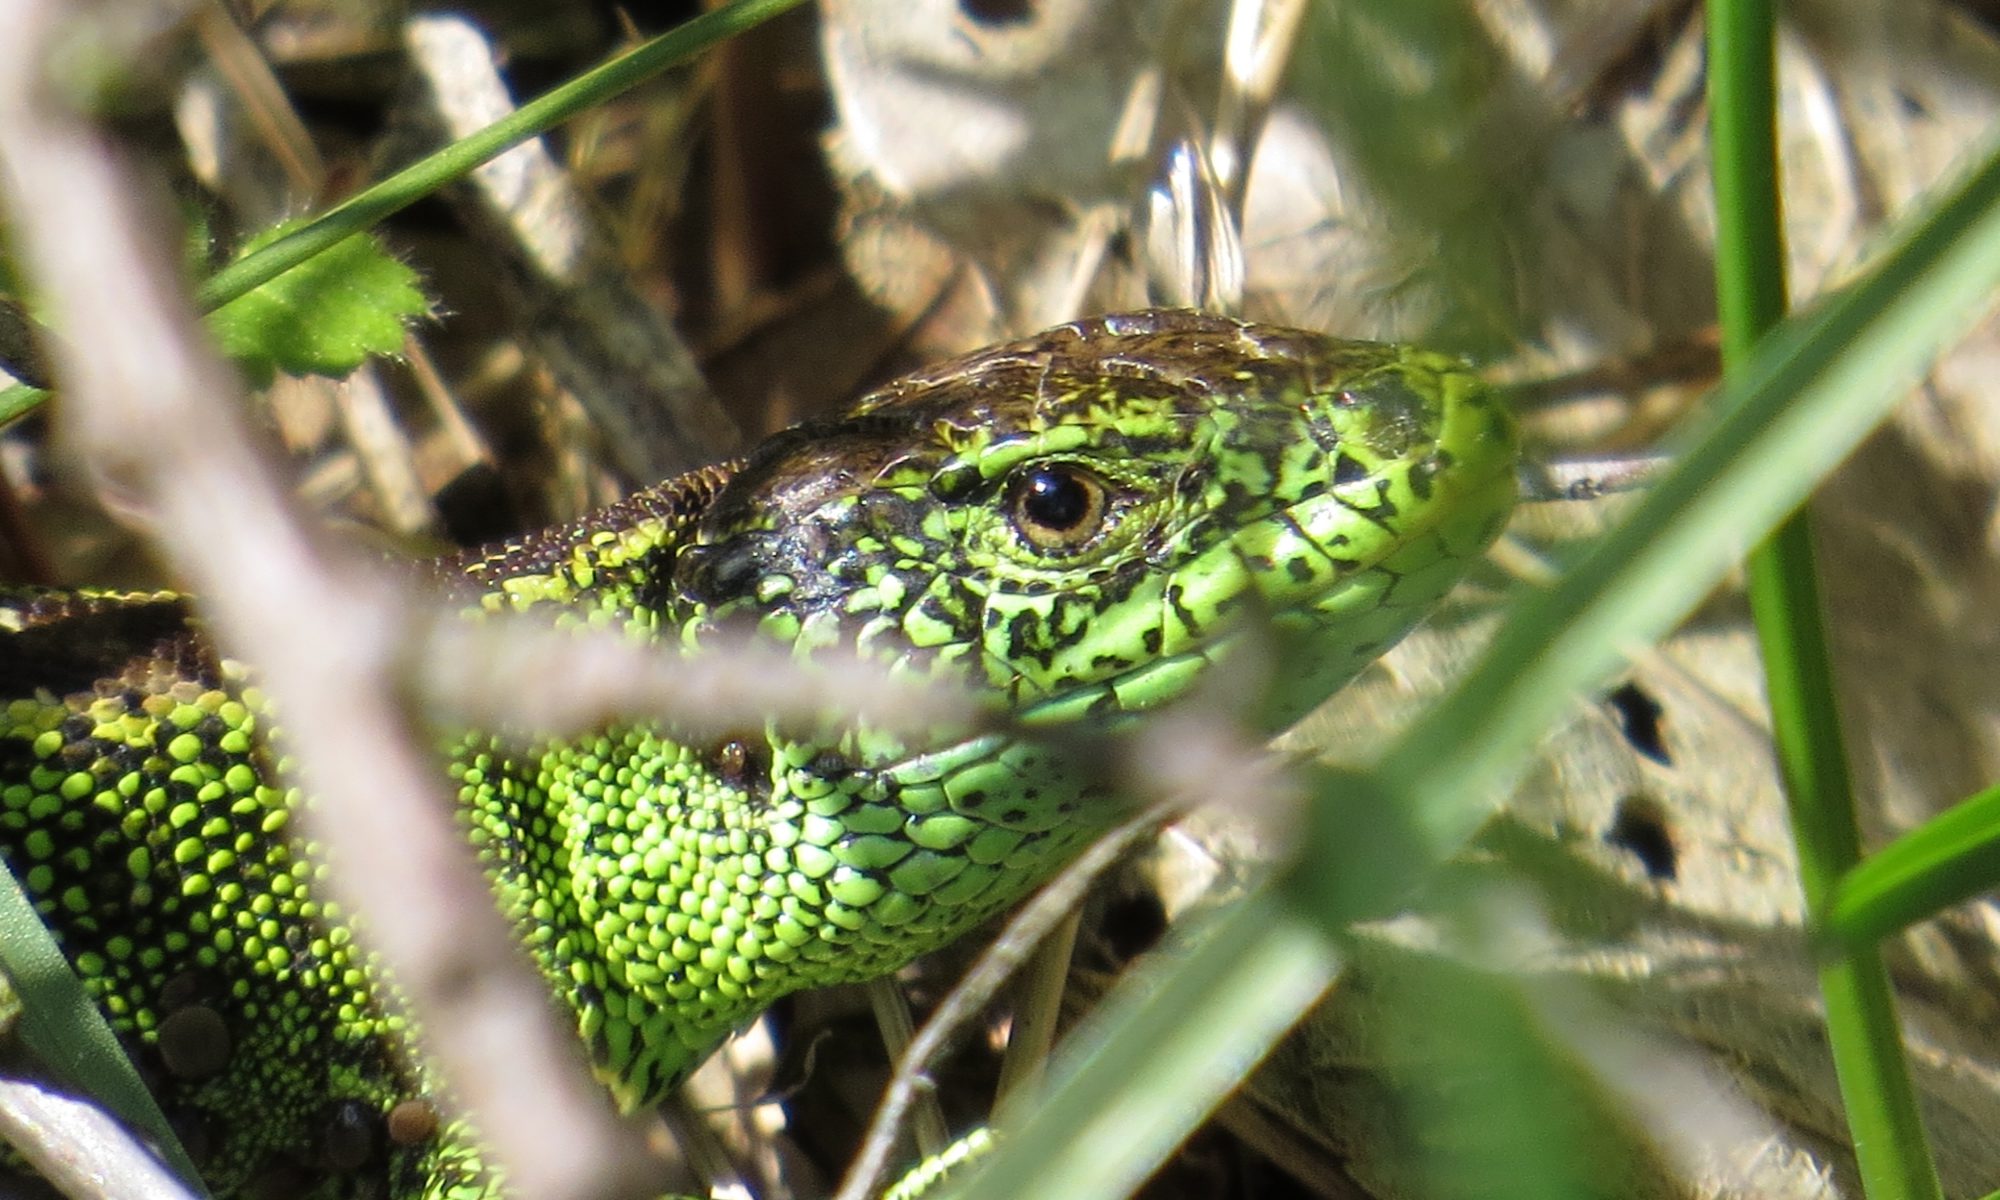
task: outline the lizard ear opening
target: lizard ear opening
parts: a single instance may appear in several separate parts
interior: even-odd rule
[[[680,548],[672,569],[682,592],[691,598],[712,608],[744,595],[760,573],[756,550],[748,537],[721,544],[695,545]]]

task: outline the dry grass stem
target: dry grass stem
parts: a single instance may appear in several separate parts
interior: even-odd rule
[[[120,1123],[90,1102],[62,1094],[37,1081],[15,1078],[0,1079],[0,1137],[22,1155],[46,1181],[74,1200],[193,1200],[192,1194]]]

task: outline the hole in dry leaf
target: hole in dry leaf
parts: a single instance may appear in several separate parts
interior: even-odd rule
[[[1670,881],[1677,879],[1678,852],[1664,812],[1656,802],[1648,797],[1634,795],[1621,800],[1616,808],[1613,821],[1603,838],[1607,843],[1630,852],[1639,859],[1649,876],[1657,880]]]
[[[1152,949],[1164,934],[1167,926],[1166,912],[1158,896],[1149,891],[1137,890],[1110,899],[1105,906],[1101,927],[1119,962],[1129,961]]]
[[[1035,6],[1033,0],[960,0],[960,9],[969,20],[984,27],[996,27],[1031,23],[1035,16]]]
[[[1618,721],[1623,735],[1628,743],[1640,753],[1663,765],[1673,765],[1671,756],[1663,740],[1663,707],[1649,694],[1634,683],[1626,682],[1608,694],[1605,699]]]

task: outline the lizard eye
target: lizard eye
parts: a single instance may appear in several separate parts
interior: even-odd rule
[[[1081,547],[1100,531],[1108,506],[1104,482],[1092,473],[1071,464],[1056,463],[1031,466],[1017,472],[1009,488],[1009,518],[1022,537],[1041,550],[1066,550]]]

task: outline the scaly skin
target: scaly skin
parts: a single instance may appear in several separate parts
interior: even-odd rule
[[[921,675],[972,682],[1032,725],[1107,729],[1176,698],[1230,648],[1239,610],[1270,619],[1288,636],[1274,720],[1302,714],[1403,634],[1495,536],[1514,500],[1512,423],[1476,378],[1440,356],[1180,313],[1151,313],[1087,321],[923,372],[868,396],[847,418],[776,435],[741,463],[682,476],[575,524],[440,564],[439,575],[479,612],[514,609],[696,644],[717,629],[747,625],[802,651],[839,643]],[[215,661],[178,596],[19,593],[0,597],[0,847],[191,1144],[218,1196],[285,1187],[312,1196],[485,1197],[497,1187],[461,1124],[428,1121],[442,1084],[395,1051],[413,1032],[339,913],[317,898],[324,868],[285,837],[297,798],[270,771],[265,711],[238,664]],[[634,723],[583,739],[527,745],[475,732],[447,738],[446,760],[495,893],[622,1105],[655,1103],[726,1034],[787,992],[887,973],[1020,899],[1118,815],[1111,798],[1033,744],[992,735],[914,746],[865,727],[811,742],[768,727],[718,745],[688,744]]]

